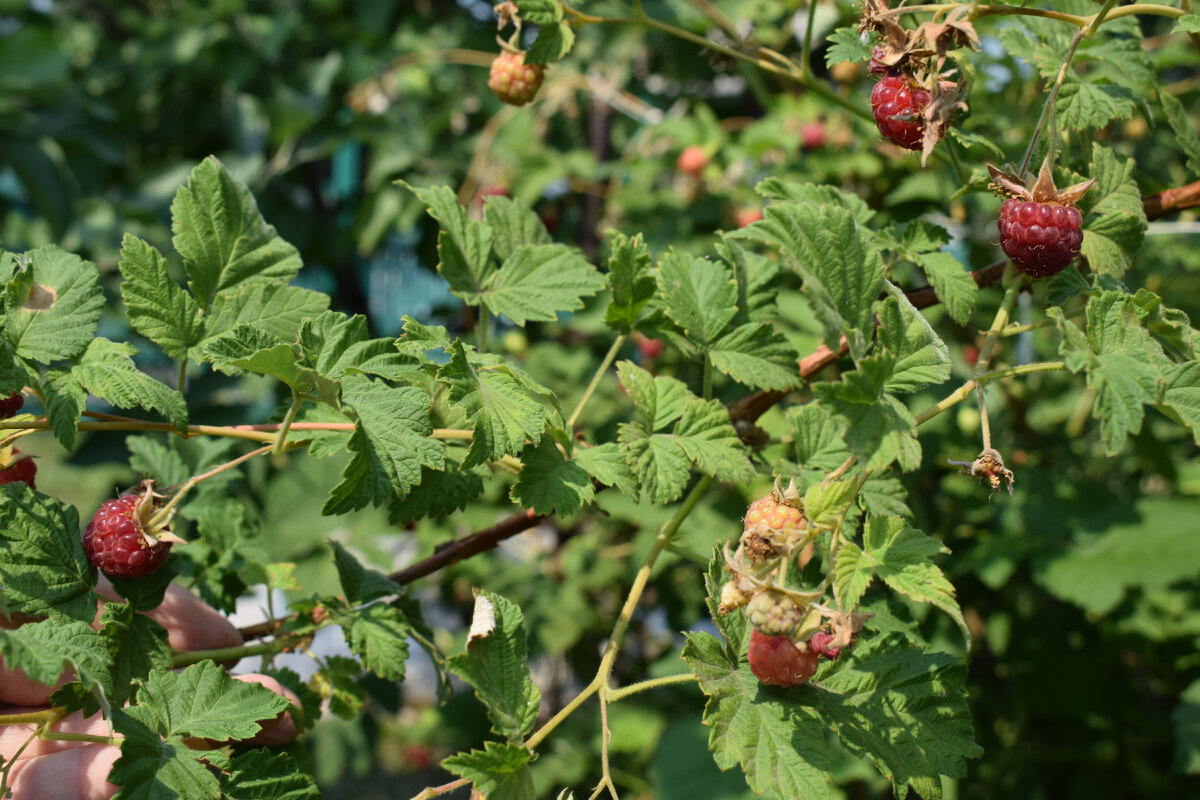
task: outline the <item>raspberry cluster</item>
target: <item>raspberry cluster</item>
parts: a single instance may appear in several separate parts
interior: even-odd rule
[[[0,399],[0,419],[7,419],[16,415],[22,407],[24,402],[24,397],[19,391],[6,398]]]
[[[503,102],[516,106],[522,106],[533,100],[541,87],[544,75],[544,66],[537,64],[525,64],[525,53],[505,50],[496,56],[490,68],[489,87]]]

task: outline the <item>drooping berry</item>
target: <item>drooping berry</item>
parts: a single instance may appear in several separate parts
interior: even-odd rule
[[[1007,197],[1001,208],[998,224],[1001,247],[1018,269],[1036,279],[1053,275],[1064,269],[1079,255],[1083,238],[1081,213],[1074,205],[1092,185],[1092,179],[1060,190],[1055,186],[1048,159],[1042,165],[1036,184],[1030,190],[1015,176],[988,165],[992,180],[991,187]]]
[[[693,176],[699,176],[710,160],[708,155],[700,145],[688,145],[680,154],[677,160],[677,167],[680,171]]]
[[[165,531],[153,536],[147,529],[147,523],[154,510],[152,499],[149,495],[126,494],[117,499],[104,502],[86,527],[83,539],[85,550],[92,563],[109,577],[130,578],[146,575],[156,571],[168,555],[172,542],[159,537],[170,536],[172,540],[177,538]]]
[[[830,646],[834,638],[834,634],[823,631],[819,631],[813,635],[809,641],[809,648],[824,657],[831,660],[835,660],[839,657],[841,648]]]
[[[752,673],[763,683],[776,686],[789,687],[804,683],[815,674],[821,655],[812,648],[802,652],[785,636],[769,636],[757,630],[752,631],[748,652],[748,657]]]
[[[20,451],[14,448],[2,448],[0,452],[0,484],[22,482],[26,484],[32,489],[36,489],[35,481],[37,466],[33,458],[27,455],[19,457]]]
[[[542,83],[544,75],[543,64],[525,64],[525,53],[505,50],[496,56],[490,68],[489,87],[503,102],[517,106],[522,106],[534,99]]]
[[[24,398],[20,391],[6,398],[0,399],[0,419],[7,419],[12,417],[18,413],[22,407],[24,402]]]
[[[873,89],[871,94],[872,110],[879,132],[891,142],[905,149],[920,151],[925,131],[925,109],[931,98],[930,93],[902,77],[889,75],[880,80]]]

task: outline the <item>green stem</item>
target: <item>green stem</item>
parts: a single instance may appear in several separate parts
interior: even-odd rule
[[[683,674],[670,675],[643,681],[607,691],[607,697],[610,702],[614,702],[637,693],[664,686],[695,682],[697,679],[695,675],[690,673],[681,673]]]
[[[1065,429],[1069,438],[1077,438],[1082,434],[1089,418],[1098,393],[1095,387],[1088,386],[1070,415]]]
[[[61,709],[55,708],[51,708],[40,711],[15,714],[0,715],[0,726],[18,724],[39,723],[52,723],[63,716]]]
[[[123,737],[113,737],[79,733],[63,733],[52,731],[47,731],[41,734],[40,738],[49,741],[67,741],[91,743],[106,745],[114,745],[122,741]]]
[[[234,661],[250,656],[272,654],[281,651],[298,640],[294,638],[282,638],[271,642],[205,650],[195,650],[175,652],[172,656],[171,665],[173,669],[185,667],[208,659],[217,662]]]
[[[464,778],[436,787],[431,787],[414,796],[411,800],[430,800],[441,795],[446,794],[455,790],[469,785],[470,781]]]
[[[201,482],[252,458],[273,451],[274,445],[267,445],[223,464],[207,472],[189,479],[179,489],[164,506],[157,511],[150,519],[148,523],[150,528],[163,527],[173,514],[173,510],[188,492]]]
[[[287,437],[299,409],[304,402],[301,396],[293,390],[293,400],[280,427],[274,446],[273,454],[278,455],[283,453],[285,449]]]
[[[800,80],[808,80],[810,73],[811,47],[816,11],[817,0],[810,0],[806,28],[805,36],[802,46],[800,65]]]
[[[703,399],[708,400],[712,398],[712,371],[711,360],[707,354],[704,357],[702,385]]]
[[[186,355],[181,360],[178,381],[178,389],[181,394],[185,393],[187,375],[188,359]]]
[[[1083,39],[1090,38],[1117,0],[1106,0],[1105,4],[1096,15],[1092,17],[1088,25],[1080,30],[1073,39],[1054,84],[1048,94],[1020,167],[1018,175],[1023,177],[1026,173],[1034,148],[1064,82],[1074,56]]]
[[[566,429],[571,430],[581,414],[583,409],[598,386],[601,380],[615,359],[621,347],[627,338],[626,334],[621,334],[615,340],[594,374],[591,380],[567,421]]]
[[[637,574],[606,646],[600,666],[595,677],[583,690],[528,739],[525,744],[527,749],[533,750],[564,720],[603,686],[607,685],[620,642],[632,619],[633,614],[649,580],[652,569],[658,557],[670,542],[682,523],[698,503],[713,481],[712,476],[703,476],[696,484],[671,519],[663,527]]]
[[[917,425],[921,425],[967,398],[977,387],[977,381],[992,382],[1016,376],[1041,372],[1066,370],[1065,362],[1059,361],[1052,362],[1039,362],[1012,367],[983,374],[966,382],[954,392],[932,407],[916,417]]]

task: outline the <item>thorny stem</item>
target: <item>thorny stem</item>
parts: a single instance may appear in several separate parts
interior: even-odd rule
[[[162,525],[173,515],[173,510],[187,493],[201,482],[259,455],[274,451],[273,445],[267,445],[231,460],[200,475],[191,478],[184,482],[171,499],[150,518],[148,525],[152,528]]]
[[[1074,56],[1083,39],[1090,38],[1117,0],[1107,0],[1098,13],[1092,17],[1088,24],[1079,31],[1072,41],[1054,84],[1048,93],[1017,175],[1021,176],[1025,175],[1036,144],[1054,106],[1058,94],[1064,82]]]
[[[625,334],[621,334],[615,340],[596,371],[591,381],[567,421],[566,427],[568,431],[572,429],[580,414],[609,368],[615,359],[617,354],[627,338]]]
[[[611,738],[611,732],[608,722],[608,702],[607,698],[608,690],[607,685],[602,684],[599,689],[599,696],[602,728],[601,753],[602,777],[591,796],[590,800],[596,800],[603,791],[606,786],[614,800],[621,800],[612,782],[608,754],[609,745]]]

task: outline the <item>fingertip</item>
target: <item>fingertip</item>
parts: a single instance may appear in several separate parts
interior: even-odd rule
[[[90,747],[82,748],[80,759],[80,774],[84,793],[80,796],[86,800],[107,800],[115,795],[120,788],[108,780],[108,776],[120,755],[119,747]]]
[[[110,746],[87,745],[17,762],[10,776],[13,800],[106,800],[114,796],[119,788],[108,781],[108,775],[120,754],[119,748]]]
[[[293,740],[298,734],[297,728],[289,710],[284,709],[276,718],[260,722],[261,731],[249,740],[250,743],[271,746],[284,744]],[[248,674],[234,677],[244,682],[258,684],[283,697],[296,707],[300,706],[299,698],[289,689],[271,676],[260,674]]]

